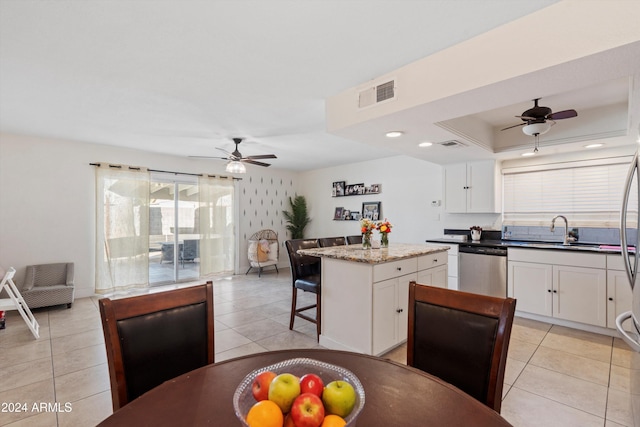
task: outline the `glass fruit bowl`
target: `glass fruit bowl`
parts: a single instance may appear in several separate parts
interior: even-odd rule
[[[248,427],[245,418],[250,409],[256,402],[252,393],[252,385],[255,378],[261,373],[267,371],[271,371],[277,374],[286,373],[290,373],[298,377],[311,373],[318,375],[323,381],[325,385],[335,380],[340,380],[348,382],[353,386],[356,393],[356,402],[352,411],[345,419],[347,427],[352,427],[356,425],[356,419],[364,406],[365,400],[365,394],[363,386],[357,377],[350,371],[346,369],[335,365],[309,358],[296,358],[287,360],[255,370],[248,374],[239,385],[234,393],[233,402],[235,413],[242,425]]]

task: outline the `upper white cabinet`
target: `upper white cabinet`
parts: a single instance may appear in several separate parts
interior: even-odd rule
[[[501,209],[501,200],[500,193],[501,177],[498,162],[491,160],[450,165],[444,166],[444,187],[445,211],[451,213],[499,213]]]

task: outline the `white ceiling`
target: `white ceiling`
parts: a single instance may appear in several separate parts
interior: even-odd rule
[[[239,150],[245,155],[276,153],[273,167],[295,170],[306,170],[372,159],[399,153],[413,155],[412,151],[355,138],[358,142],[325,132],[325,99],[553,4],[555,0],[434,0],[416,1],[372,0],[222,1],[168,0],[160,2],[142,1],[0,0],[0,132],[32,135],[119,146],[183,156],[219,156],[216,146],[232,151],[231,137],[246,137]],[[546,94],[544,99],[554,111],[568,108],[589,109],[605,102],[612,104],[624,102],[629,81],[616,80],[588,91],[573,91],[565,96]],[[474,117],[496,127],[517,123],[513,117],[530,107],[529,96],[522,95],[513,105],[486,102],[487,111],[473,111]]]

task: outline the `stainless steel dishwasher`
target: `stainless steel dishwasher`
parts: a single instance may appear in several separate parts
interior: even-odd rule
[[[489,247],[470,245],[460,245],[459,250],[459,290],[474,293],[506,298],[507,296],[507,247]]]

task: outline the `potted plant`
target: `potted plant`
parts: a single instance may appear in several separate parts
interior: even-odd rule
[[[472,226],[473,227],[470,227],[472,241],[479,241],[481,237],[482,228],[479,226]]]
[[[308,215],[306,200],[304,196],[297,195],[293,198],[289,197],[289,202],[291,207],[291,211],[283,210],[283,215],[287,221],[288,225],[286,227],[291,233],[291,239],[300,239],[304,237],[304,230],[305,228],[311,220]]]

